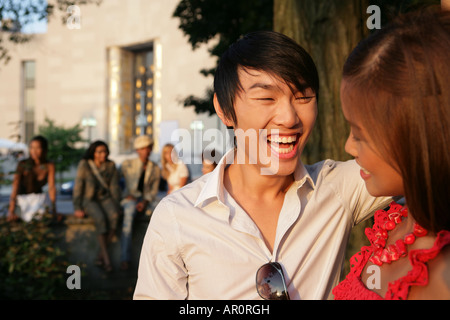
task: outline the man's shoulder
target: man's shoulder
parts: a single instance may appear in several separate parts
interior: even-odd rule
[[[129,158],[122,161],[121,165],[122,167],[125,166],[129,166],[133,164],[138,160],[140,159],[136,157],[134,158]]]
[[[355,160],[339,161],[330,159],[326,159],[310,165],[304,165],[307,171],[314,181],[317,181],[319,177],[326,178],[333,178],[337,176],[346,175],[350,175],[354,174],[358,172],[358,166]]]
[[[155,162],[150,160],[149,161],[149,162],[152,166],[153,169],[156,170],[160,169],[159,165]]]
[[[136,157],[137,158],[129,158],[124,160],[120,165],[120,169],[124,172],[131,170],[133,170],[139,163],[140,159]]]

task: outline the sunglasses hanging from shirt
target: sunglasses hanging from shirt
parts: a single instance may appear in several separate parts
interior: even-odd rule
[[[290,300],[286,285],[284,276],[281,265],[277,262],[271,262],[266,264],[265,264],[259,268],[256,274],[256,288],[258,293],[263,299],[268,300]]]

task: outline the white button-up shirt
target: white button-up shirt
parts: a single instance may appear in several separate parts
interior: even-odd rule
[[[261,299],[256,290],[256,272],[260,266],[270,261],[281,262],[291,299],[329,299],[333,288],[338,282],[350,232],[354,225],[371,216],[375,210],[386,207],[393,198],[375,198],[369,195],[359,174],[360,168],[354,160],[343,162],[327,160],[311,165],[299,164],[294,174],[295,180],[287,192],[279,217],[273,252],[268,249],[258,227],[227,191],[222,181],[226,164],[232,162],[233,154],[232,149],[222,159],[214,171],[162,199],[153,213],[143,244],[134,299],[208,299],[213,300],[228,299]]]

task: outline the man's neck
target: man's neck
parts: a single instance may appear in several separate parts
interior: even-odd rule
[[[284,195],[287,191],[294,181],[294,174],[286,176],[268,175],[261,175],[259,166],[248,164],[231,164],[226,170],[224,176],[224,183],[226,188],[231,195],[236,192],[249,194],[244,195],[250,198],[266,199],[275,198],[280,195]]]
[[[145,166],[146,166],[149,160],[148,158],[143,159],[145,158],[139,158],[143,164]]]

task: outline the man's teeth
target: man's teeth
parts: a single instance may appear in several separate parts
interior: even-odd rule
[[[293,145],[289,145],[286,149],[286,147],[284,148],[280,148],[277,146],[272,146],[273,150],[280,154],[283,154],[291,152],[294,148],[294,146]]]
[[[269,141],[277,143],[291,143],[296,141],[297,137],[296,135],[292,136],[287,136],[289,137],[283,136],[284,137],[276,136],[269,136],[268,139]]]
[[[268,140],[271,144],[271,148],[272,146],[273,150],[280,154],[286,154],[291,152],[294,148],[294,144],[293,144],[297,139],[297,135],[287,136],[278,136],[272,135],[274,136],[268,136]]]

